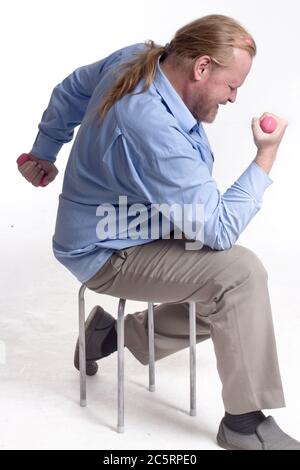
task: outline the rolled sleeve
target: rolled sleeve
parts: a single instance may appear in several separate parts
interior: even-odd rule
[[[265,171],[264,171],[254,160],[238,179],[235,184],[237,184],[251,195],[257,202],[261,203],[265,190],[274,182]]]

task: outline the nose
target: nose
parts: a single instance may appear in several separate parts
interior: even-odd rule
[[[229,101],[232,103],[234,103],[236,100],[237,94],[237,90],[235,89],[236,90],[232,90],[231,94],[228,100]]]

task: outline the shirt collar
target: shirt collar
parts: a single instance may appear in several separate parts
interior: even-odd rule
[[[157,61],[157,67],[155,77],[153,82],[156,89],[166,103],[170,110],[173,115],[177,120],[182,129],[188,133],[195,129],[195,130],[199,130],[199,123],[194,117],[189,110],[166,76],[161,69],[159,64],[160,56]]]

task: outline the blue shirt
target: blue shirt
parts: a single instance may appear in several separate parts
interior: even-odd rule
[[[145,44],[136,44],[117,51],[102,60],[78,68],[54,88],[47,108],[43,113],[37,136],[31,151],[36,157],[54,162],[62,145],[72,140],[75,126],[80,126],[71,150],[65,172],[62,191],[60,195],[55,230],[52,241],[54,256],[81,282],[86,282],[100,269],[114,251],[149,242],[154,239],[135,239],[119,237],[102,240],[97,236],[96,227],[99,221],[96,209],[101,203],[109,203],[117,207],[120,195],[127,196],[128,204],[141,203],[147,206],[153,203],[204,205],[204,244],[215,250],[223,250],[231,248],[247,225],[260,208],[264,191],[273,181],[254,161],[222,196],[212,175],[214,157],[201,122],[197,122],[160,68],[158,60],[155,78],[149,89],[144,93],[126,95],[109,110],[100,127],[93,112],[98,106],[113,80],[119,65],[133,59],[136,53],[146,48]],[[136,87],[135,93],[142,90],[143,80]]]

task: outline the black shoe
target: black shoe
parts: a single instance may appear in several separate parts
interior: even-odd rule
[[[115,318],[99,306],[95,306],[90,313],[85,323],[86,356],[86,374],[90,376],[95,375],[98,370],[98,365],[96,361],[111,354],[117,350],[117,334],[115,326],[116,324]],[[79,370],[79,337],[76,344],[74,359],[74,365],[77,370]]]

